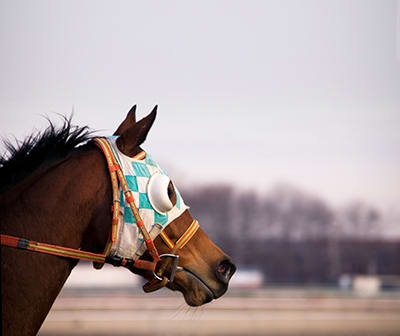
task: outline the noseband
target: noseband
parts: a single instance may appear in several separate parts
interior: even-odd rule
[[[143,286],[144,292],[151,292],[161,288],[173,281],[176,271],[181,268],[178,267],[179,257],[176,253],[180,249],[184,247],[194,235],[199,227],[198,221],[194,220],[180,238],[174,244],[163,230],[160,234],[162,239],[171,251],[166,254],[159,254],[152,238],[145,226],[143,221],[135,204],[135,200],[126,180],[123,172],[107,139],[105,138],[94,138],[96,144],[102,151],[106,159],[111,180],[113,198],[111,234],[103,253],[99,254],[50,244],[31,241],[26,239],[3,234],[0,235],[2,245],[32,251],[76,259],[92,261],[95,263],[95,268],[100,268],[105,262],[117,266],[122,266],[130,269],[135,268],[152,272],[153,277],[148,278],[148,282]],[[120,204],[120,186],[124,194],[127,202],[136,221],[136,224],[143,238],[148,251],[153,260],[151,261],[122,257],[110,254],[112,244],[118,241]],[[146,153],[142,152],[134,157],[140,160]],[[169,277],[165,274],[169,265],[170,266]]]

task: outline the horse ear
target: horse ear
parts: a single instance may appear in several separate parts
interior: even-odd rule
[[[130,110],[127,115],[124,121],[122,122],[114,133],[113,135],[120,135],[125,132],[128,128],[136,124],[136,105],[134,105]]]
[[[138,148],[145,140],[150,129],[153,124],[156,117],[157,111],[158,106],[156,105],[150,114],[123,132],[118,138],[116,143],[118,147],[121,152],[128,156],[133,156],[138,153]]]

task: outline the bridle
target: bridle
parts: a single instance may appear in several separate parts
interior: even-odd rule
[[[159,254],[149,233],[145,226],[143,221],[135,204],[135,200],[126,180],[123,172],[107,139],[100,137],[93,139],[95,143],[102,151],[106,159],[111,181],[113,198],[111,234],[103,253],[99,254],[61,246],[38,242],[4,234],[0,235],[1,241],[1,245],[6,246],[64,257],[83,260],[93,261],[96,268],[100,268],[105,263],[128,268],[134,268],[152,272],[153,277],[148,278],[148,282],[143,286],[144,292],[151,292],[166,286],[168,283],[173,282],[176,271],[182,268],[178,267],[179,257],[176,253],[186,245],[198,230],[199,226],[198,222],[194,220],[180,238],[174,243],[163,230],[160,234],[160,236],[170,250],[168,254]],[[136,224],[143,237],[146,247],[153,261],[121,257],[117,255],[111,255],[110,251],[112,244],[116,242],[118,238],[119,227],[120,199],[120,186],[125,196],[125,199],[129,206],[136,221]],[[136,159],[141,159],[147,154],[143,151],[134,157]],[[169,264],[170,266],[169,277],[165,273]]]

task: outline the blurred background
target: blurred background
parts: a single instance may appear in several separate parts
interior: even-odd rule
[[[46,116],[55,121],[72,113],[75,125],[88,125],[100,135],[112,135],[132,105],[138,104],[138,117],[146,116],[157,103],[160,111],[144,147],[169,172],[195,216],[211,238],[233,257],[239,267],[226,296],[215,302],[198,309],[187,308],[180,295],[166,291],[145,295],[141,292],[141,280],[123,270],[108,268],[98,272],[82,261],[72,274],[41,330],[41,335],[284,335],[400,335],[400,1],[167,1],[34,1],[2,0],[0,4],[0,37],[2,44],[0,56],[0,133],[2,137],[20,139],[47,126]]]

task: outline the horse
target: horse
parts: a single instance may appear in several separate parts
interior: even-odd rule
[[[116,168],[108,160],[92,131],[87,127],[72,126],[70,118],[64,117],[63,125],[57,128],[52,122],[46,130],[32,135],[17,145],[5,141],[8,154],[0,158],[0,215],[2,240],[1,257],[2,335],[36,335],[69,275],[80,259],[92,260],[95,268],[100,268],[106,262],[122,267],[149,280],[146,291],[151,291],[164,286],[174,291],[180,291],[189,306],[200,306],[220,297],[227,291],[229,281],[236,269],[230,257],[214,244],[193,218],[188,207],[183,208],[177,217],[160,231],[148,233],[144,225],[135,231],[142,241],[142,253],[135,256],[121,257],[116,253],[112,254],[112,248],[121,238],[114,239],[115,215],[120,215],[121,209],[116,212],[116,205],[120,203],[118,191],[122,192],[123,180],[117,180],[117,188],[112,179]],[[139,163],[147,153],[141,148],[156,117],[157,105],[146,118],[136,121],[136,104],[128,113],[113,135],[115,149],[128,159],[133,158]],[[180,196],[174,184],[164,176],[159,184],[153,182],[153,188],[161,188],[153,198],[160,194],[161,203],[175,206]],[[135,207],[137,200],[125,190],[130,206]],[[143,224],[138,210],[137,224]]]

